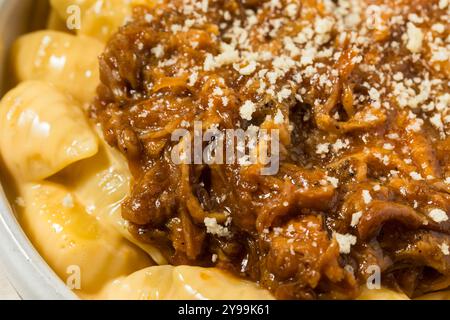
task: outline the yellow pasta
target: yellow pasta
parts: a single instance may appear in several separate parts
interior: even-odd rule
[[[92,293],[100,289],[107,281],[119,276],[126,275],[150,265],[147,256],[133,245],[116,233],[110,231],[99,224],[95,217],[89,215],[78,202],[75,196],[62,186],[47,182],[39,184],[27,184],[21,189],[25,208],[19,215],[21,222],[31,241],[57,274],[64,280],[68,279],[72,266],[80,269],[80,293]]]
[[[436,292],[428,294],[425,295],[418,298],[418,300],[450,300],[450,292],[449,290],[445,290],[445,291]]]
[[[60,89],[70,94],[82,103],[91,102],[95,95],[96,88],[99,82],[98,57],[103,49],[103,44],[95,39],[83,36],[76,36],[61,32],[55,31],[40,31],[20,37],[15,43],[13,49],[13,65],[16,78],[20,81],[31,80],[41,80],[50,82],[54,84]]]
[[[51,10],[47,21],[47,28],[48,30],[61,31],[68,31],[65,22],[55,10]]]
[[[273,299],[272,295],[266,290],[261,289],[255,284],[251,282],[239,279],[218,269],[186,266],[172,267],[174,266],[157,266],[141,270],[127,277],[121,278],[114,281],[106,287],[98,297],[104,299],[147,300],[185,299],[190,300],[199,299],[203,300],[207,299],[238,300],[244,299],[265,300]]]
[[[149,5],[154,1],[150,0],[110,0],[106,1],[100,0],[51,0],[51,5],[60,15],[64,19],[69,19],[68,21],[74,21],[78,19],[80,23],[78,31],[76,30],[78,34],[87,35],[98,39],[105,42],[110,38],[112,34],[116,32],[120,26],[124,25],[130,18],[132,14],[132,9],[134,5],[145,4]],[[80,13],[80,18],[75,16]],[[75,8],[79,9],[73,10]]]
[[[403,293],[397,292],[386,288],[374,289],[368,289],[367,287],[363,287],[360,295],[357,300],[409,300],[408,296]]]
[[[23,181],[37,181],[49,177],[74,162],[93,156],[98,150],[98,140],[95,134],[91,129],[84,114],[78,104],[69,96],[62,93],[52,85],[37,81],[28,81],[21,84],[7,94],[0,103],[0,148],[5,164],[16,179]]]
[[[121,216],[120,204],[126,197],[129,193],[131,175],[126,160],[118,151],[112,148],[101,138],[99,151],[94,157],[75,163],[56,176],[54,180],[63,184],[71,190],[85,207],[90,209],[102,225],[110,227],[148,253],[157,264],[166,264],[167,262],[159,251],[154,247],[147,244],[141,243],[129,233],[127,223]]]

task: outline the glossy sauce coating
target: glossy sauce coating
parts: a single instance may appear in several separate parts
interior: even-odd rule
[[[131,223],[131,230],[140,240],[157,245],[171,264],[214,266],[232,271],[271,290],[277,298],[355,298],[375,265],[382,273],[384,283],[411,296],[446,288],[450,285],[449,222],[450,202],[449,119],[448,5],[443,1],[219,1],[172,0],[150,7],[136,7],[133,20],[111,38],[100,60],[102,83],[98,89],[98,97],[92,108],[92,117],[101,123],[106,140],[127,156],[134,178],[132,192],[122,207],[122,216]],[[277,129],[280,137],[280,170],[274,175],[260,175],[260,164],[205,165],[175,164],[170,155],[177,143],[170,140],[172,132],[180,128],[192,130],[193,121],[202,121],[204,131],[214,125],[221,131],[240,128],[246,130]],[[262,148],[261,141],[257,141],[256,150]]]

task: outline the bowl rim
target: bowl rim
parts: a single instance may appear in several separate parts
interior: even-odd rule
[[[29,240],[19,224],[6,197],[2,185],[0,188],[0,261],[10,282],[22,299],[40,299],[51,300],[76,299],[75,294],[71,292],[48,265]]]
[[[8,200],[4,191],[3,186],[7,187],[6,182],[4,185],[0,180],[0,262],[10,282],[21,298],[25,299],[50,300],[73,300],[78,298],[63,282],[49,266],[37,251],[32,244],[21,227]],[[8,30],[9,19],[16,18],[15,14],[17,10],[31,4],[33,0],[22,1],[10,0],[0,0],[0,16],[4,17],[0,21],[0,30]],[[0,43],[0,50],[8,51],[8,43]],[[8,40],[2,37],[1,42],[7,42]],[[0,98],[4,95],[0,92]],[[2,65],[7,65],[2,61]]]

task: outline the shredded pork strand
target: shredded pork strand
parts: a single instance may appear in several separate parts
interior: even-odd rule
[[[112,37],[100,59],[101,83],[91,114],[93,119],[101,123],[106,140],[128,158],[134,179],[131,193],[122,206],[122,213],[136,237],[159,248],[172,265],[185,264],[219,267],[259,283],[280,299],[355,298],[369,275],[369,267],[374,264],[380,268],[384,284],[412,296],[449,287],[450,281],[450,219],[450,123],[449,6],[438,0],[273,0],[269,1],[233,0],[165,0],[148,7],[135,7],[133,19]],[[275,175],[260,175],[258,164],[174,164],[170,151],[180,144],[171,140],[172,131],[181,127],[191,131],[194,121],[202,121],[204,130],[213,126],[222,131],[229,129],[278,129],[280,133],[280,169]]]

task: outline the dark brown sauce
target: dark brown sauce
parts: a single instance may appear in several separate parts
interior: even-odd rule
[[[417,94],[425,81],[440,79],[441,83],[434,86],[423,105],[448,92],[448,72],[428,63],[431,50],[425,42],[417,60],[405,45],[406,23],[390,23],[395,15],[407,19],[411,12],[428,19],[416,24],[425,32],[439,22],[445,11],[437,9],[438,1],[359,1],[365,9],[368,3],[381,6],[381,26],[366,30],[359,23],[343,37],[338,13],[328,11],[320,1],[292,1],[290,9],[285,1],[206,1],[206,8],[195,2],[172,0],[152,8],[136,7],[133,21],[113,36],[100,60],[102,83],[91,115],[102,124],[106,140],[127,155],[134,178],[131,194],[122,206],[123,217],[131,223],[131,231],[141,240],[158,246],[170,263],[220,267],[259,283],[273,292],[277,298],[293,299],[334,298],[355,298],[368,276],[367,267],[374,264],[380,268],[385,284],[413,296],[449,286],[450,256],[445,254],[445,244],[450,245],[450,221],[435,222],[428,214],[433,209],[450,214],[449,185],[444,182],[450,172],[448,127],[441,130],[433,125],[432,115],[419,107],[402,106],[393,87],[406,81],[393,78],[412,79],[411,90]],[[253,166],[225,165],[175,165],[169,155],[176,144],[169,139],[174,129],[202,120],[206,127],[215,124],[221,130],[256,126],[280,130],[281,154],[280,169],[276,175],[262,176]],[[207,232],[204,218],[213,219],[228,230],[227,236]],[[257,107],[250,120],[242,118],[241,106],[251,100]],[[222,47],[229,42],[242,57],[231,63],[219,63],[218,55],[227,60],[234,53]],[[257,57],[255,71],[249,66],[252,58],[242,61],[244,54],[268,52],[268,57]],[[336,234],[355,241],[348,252],[336,240]],[[352,40],[351,31],[360,32],[361,41]],[[422,122],[420,129],[410,129],[415,123],[414,116]],[[208,65],[208,57],[213,59],[213,67]],[[275,120],[280,111],[283,121]],[[354,214],[361,215],[355,224]],[[312,51],[313,62],[307,61]]]

